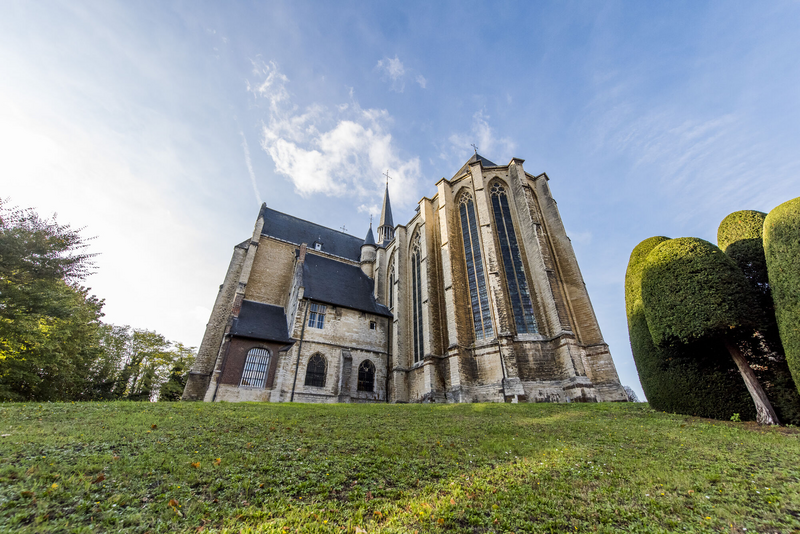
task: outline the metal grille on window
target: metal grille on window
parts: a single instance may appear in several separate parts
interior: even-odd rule
[[[326,310],[326,306],[314,303],[310,303],[310,308],[309,317],[307,325],[309,327],[321,329],[324,327],[324,322]]]
[[[259,388],[264,388],[266,381],[269,367],[270,351],[260,348],[255,348],[248,351],[242,376],[239,386]]]
[[[508,198],[505,188],[496,182],[491,188],[490,193],[496,226],[500,243],[501,253],[509,296],[512,307],[517,333],[537,333],[538,329],[521,255],[513,223],[509,209]]]
[[[411,257],[412,307],[412,319],[414,358],[415,363],[420,361],[424,358],[423,325],[422,306],[420,244],[420,238],[417,233],[414,243]]]
[[[461,196],[459,207],[465,256],[470,293],[475,334],[477,340],[492,338],[494,335],[489,306],[480,244],[473,200],[468,192]]]
[[[306,371],[305,386],[321,387],[325,387],[326,375],[326,362],[323,356],[319,354],[314,354],[309,360]]]
[[[374,391],[375,371],[375,365],[369,360],[365,360],[359,365],[358,374],[358,379],[357,390],[360,391],[370,392]]]

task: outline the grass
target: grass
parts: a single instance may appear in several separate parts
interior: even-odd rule
[[[752,423],[721,422],[653,412],[646,404],[354,405],[151,403],[0,404],[0,531],[19,532],[433,532],[748,532],[790,532],[800,530],[800,433],[795,429],[758,427]]]

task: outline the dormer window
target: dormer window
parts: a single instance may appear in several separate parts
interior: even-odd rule
[[[321,250],[322,246],[322,243],[316,242],[314,244],[314,249],[318,251]]]

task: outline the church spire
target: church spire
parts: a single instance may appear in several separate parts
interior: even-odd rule
[[[380,224],[378,228],[378,239],[381,245],[392,240],[394,236],[394,228],[388,186],[388,179],[387,182],[380,220]]]
[[[366,237],[364,241],[364,245],[376,245],[373,232],[372,227],[372,222],[370,219],[370,225]]]

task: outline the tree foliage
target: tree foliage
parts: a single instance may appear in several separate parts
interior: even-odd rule
[[[800,196],[774,208],[765,219],[763,235],[768,277],[774,303],[777,323],[786,358],[797,388],[800,392]]]
[[[185,373],[194,357],[194,349],[178,344],[174,345],[157,332],[101,324],[103,302],[79,284],[94,270],[93,255],[87,252],[87,240],[68,225],[61,225],[54,219],[41,219],[33,210],[9,207],[7,201],[0,201],[0,400],[33,401],[128,399],[152,399],[158,396],[159,388],[169,380],[170,370],[174,371],[177,381]]]
[[[758,317],[757,306],[741,271],[732,260],[713,244],[699,238],[678,238],[663,243],[653,249],[647,256],[642,273],[642,297],[648,324],[654,343],[659,346],[686,344],[709,338],[727,336],[735,332],[749,332],[758,325],[754,317]]]
[[[730,214],[722,221],[718,229],[718,245],[741,269],[759,305],[764,322],[750,339],[744,340],[742,345],[750,364],[772,403],[780,420],[786,423],[800,424],[800,398],[788,366],[779,334],[768,276],[763,236],[766,213],[750,210],[742,210]]]
[[[756,407],[758,422],[766,424],[778,424],[779,420],[770,402],[741,349],[741,343],[752,335],[763,321],[755,297],[742,272],[734,262],[717,247],[704,240],[696,238],[679,238],[661,243],[648,254],[642,270],[642,297],[648,326],[654,343],[660,347],[688,345],[704,342],[713,345],[716,341],[723,344],[736,364]]]
[[[719,344],[699,343],[670,347],[657,347],[653,342],[645,314],[642,298],[642,273],[646,259],[651,251],[669,238],[661,236],[643,240],[632,252],[626,274],[625,285],[626,307],[632,352],[643,389],[650,405],[658,410],[727,420],[733,413],[739,413],[742,419],[754,419],[757,413],[735,366],[726,352]]]

